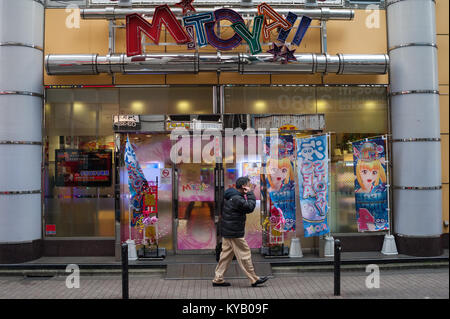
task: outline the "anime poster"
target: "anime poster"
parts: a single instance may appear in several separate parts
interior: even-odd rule
[[[294,138],[290,135],[282,135],[275,137],[266,137],[265,150],[266,174],[267,192],[273,206],[278,209],[284,220],[284,226],[281,231],[286,232],[295,231],[296,227],[296,209],[295,196],[294,163],[295,155]]]
[[[305,237],[320,236],[329,233],[329,228],[327,222],[327,218],[329,197],[328,174],[328,150],[327,135],[323,135],[304,138],[296,138],[297,152],[297,163],[299,190],[299,195],[303,221]]]
[[[356,214],[359,232],[389,230],[387,191],[386,185],[387,181],[386,172],[385,152],[386,148],[386,140],[384,136],[378,138],[368,139],[352,143],[353,151],[355,182],[355,192]]]

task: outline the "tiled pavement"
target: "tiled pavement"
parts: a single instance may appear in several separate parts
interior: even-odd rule
[[[374,299],[378,298],[387,299],[420,299],[449,298],[449,267],[441,268],[398,270],[380,270],[380,288],[368,289],[365,284],[368,273],[362,271],[343,271],[341,275],[341,297],[333,297],[333,272],[305,272],[294,274],[275,274],[263,287],[251,288],[247,279],[230,279],[232,287],[212,287],[210,280],[165,280],[160,274],[146,275],[130,274],[129,285],[130,298],[147,299],[316,299],[339,298],[349,299],[362,298]],[[28,299],[32,298],[51,299],[108,299],[121,298],[122,283],[120,275],[80,275],[80,287],[70,289],[66,287],[66,276],[60,276],[49,278],[0,277],[0,299]]]

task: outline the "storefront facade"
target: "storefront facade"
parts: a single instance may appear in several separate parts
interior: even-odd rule
[[[438,55],[433,51],[429,59],[439,61],[439,77],[432,71],[433,87],[424,87],[404,88],[399,78],[408,74],[398,69],[401,61],[392,64],[392,52],[415,47],[403,45],[418,42],[409,38],[399,44],[394,42],[407,36],[390,32],[388,21],[395,20],[395,5],[377,1],[378,8],[343,0],[316,7],[299,4],[297,9],[312,10],[329,8],[313,19],[300,44],[293,47],[298,62],[273,63],[269,52],[279,33],[273,30],[270,39],[260,41],[266,61],[249,63],[253,55],[245,41],[228,52],[208,45],[192,50],[177,42],[171,31],[163,28],[158,44],[143,36],[143,51],[150,59],[142,60],[125,57],[128,49],[124,16],[111,11],[105,1],[80,1],[80,6],[63,7],[48,0],[45,9],[41,1],[21,0],[17,7],[5,5],[6,10],[30,10],[36,18],[30,20],[42,25],[42,42],[38,42],[40,31],[34,26],[27,26],[38,34],[27,40],[6,39],[0,50],[11,49],[13,41],[32,43],[39,47],[37,59],[42,58],[42,71],[28,78],[36,87],[22,88],[25,68],[11,84],[2,73],[0,103],[7,105],[33,105],[34,114],[27,109],[10,111],[14,118],[27,118],[31,124],[16,127],[6,122],[1,151],[5,177],[0,189],[0,218],[4,221],[0,240],[1,262],[18,262],[45,256],[118,256],[118,245],[130,237],[128,176],[123,157],[127,138],[132,142],[145,176],[149,181],[158,179],[159,246],[165,248],[169,254],[201,254],[213,252],[217,241],[217,232],[219,188],[231,186],[239,175],[251,174],[261,168],[261,158],[255,158],[207,163],[202,158],[196,163],[174,163],[170,155],[175,143],[170,137],[173,127],[202,121],[219,125],[220,130],[253,127],[262,119],[271,117],[270,127],[280,129],[281,124],[295,126],[295,135],[330,133],[330,189],[328,223],[333,237],[342,239],[347,251],[381,251],[385,232],[358,232],[355,210],[352,141],[383,135],[388,136],[393,159],[390,163],[391,226],[399,252],[412,255],[439,255],[448,240],[448,119],[448,112],[448,69],[443,67],[448,56],[448,16],[441,16],[442,8],[449,5],[444,1],[436,1],[436,31],[430,41],[439,47]],[[77,183],[63,178],[65,167],[60,160],[70,152],[76,155],[102,154],[108,163],[104,179],[96,183]],[[264,245],[262,218],[265,194],[258,197],[258,207],[248,218],[246,237],[252,249],[259,252]],[[301,239],[302,251],[323,254],[323,237],[306,237],[300,225],[286,236],[284,243],[288,248],[294,234]],[[408,196],[419,197],[423,207],[431,207],[426,226],[421,228],[406,219],[413,200]],[[401,97],[422,99],[429,95],[432,101],[419,100],[431,108],[414,118],[399,105]],[[417,144],[423,145],[431,160],[427,167],[406,165]],[[123,130],[113,127],[113,117],[119,115],[139,115],[139,128]],[[431,177],[422,183],[407,177],[407,170],[426,169]],[[28,172],[15,171],[11,166],[16,156],[33,162]],[[216,32],[223,39],[230,39],[234,32],[225,18]],[[433,1],[408,0],[413,9],[427,1],[426,10],[435,10]],[[317,126],[301,124],[300,117],[317,119]],[[254,21],[254,13],[241,14],[246,21]],[[133,239],[142,236],[135,226],[131,231]],[[156,5],[168,4],[177,14],[175,2],[167,1]],[[9,219],[12,210],[19,210],[16,221]],[[155,11],[154,5],[143,5],[140,10]],[[195,3],[206,12],[218,9]],[[240,12],[244,9],[237,3],[230,8]],[[432,117],[422,127],[420,121],[428,116]],[[38,94],[15,94],[11,92],[33,92]],[[274,10],[286,10],[273,4]],[[295,36],[291,31],[287,43]],[[405,53],[393,61],[409,56]],[[10,152],[11,147],[24,149]],[[43,112],[38,111],[43,99]],[[225,155],[227,146],[220,145]],[[433,68],[431,61],[424,67]],[[169,172],[163,179],[162,170]],[[434,28],[434,18],[428,23]],[[421,45],[432,50],[437,47]],[[191,158],[196,157],[194,146]],[[298,209],[297,220],[302,220]]]

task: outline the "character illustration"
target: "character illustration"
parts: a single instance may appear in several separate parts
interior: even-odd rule
[[[294,169],[291,162],[290,158],[288,157],[279,160],[273,159],[268,159],[267,164],[267,168],[268,190],[269,192],[287,190],[293,189],[294,185]]]
[[[358,184],[355,193],[370,193],[383,191],[387,180],[385,170],[383,167],[384,159],[381,155],[383,151],[383,147],[374,143],[367,142],[362,145],[360,150],[354,148],[354,154],[358,159],[355,171]]]

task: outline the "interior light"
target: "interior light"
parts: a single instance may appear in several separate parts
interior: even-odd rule
[[[183,100],[182,100],[177,103],[177,109],[182,112],[186,112],[190,110],[191,106],[189,101]]]
[[[317,108],[325,108],[328,104],[329,103],[325,100],[317,100]]]
[[[265,111],[267,107],[267,103],[265,101],[259,100],[254,102],[254,109],[257,111]]]
[[[135,113],[142,113],[144,110],[144,103],[141,101],[133,101],[131,105],[132,111]]]
[[[84,104],[79,102],[74,102],[73,105],[73,112],[75,113],[79,113],[83,111],[84,109]]]
[[[364,103],[366,109],[375,109],[377,105],[375,101],[366,101],[365,104]]]

